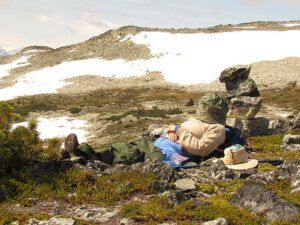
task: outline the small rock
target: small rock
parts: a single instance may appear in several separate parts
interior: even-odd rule
[[[107,222],[112,218],[118,215],[118,211],[116,209],[115,211],[107,212],[103,214],[103,212],[99,213],[93,217],[93,221],[94,220],[98,222],[103,223]]]
[[[300,193],[300,187],[299,187],[295,189],[293,189],[290,193],[292,194],[296,193]]]
[[[203,225],[228,225],[228,223],[226,219],[222,218],[218,218],[218,219],[212,221],[204,222]]]
[[[35,219],[30,219],[27,225],[75,225],[75,220],[68,218],[59,218],[53,217],[55,218],[52,218],[48,220],[44,221],[40,221]]]
[[[15,221],[11,223],[9,224],[11,225],[19,225],[21,223],[19,221]]]
[[[195,190],[196,188],[196,184],[194,180],[185,178],[186,179],[181,179],[177,180],[174,184],[175,184],[176,189],[178,189],[182,191],[188,191]]]
[[[289,135],[285,135],[283,139],[282,144],[280,147],[283,151],[284,150],[299,151],[300,149],[300,135],[293,135],[287,134]]]
[[[122,220],[121,218],[119,225],[129,225],[133,224],[131,220],[127,218],[123,218]]]

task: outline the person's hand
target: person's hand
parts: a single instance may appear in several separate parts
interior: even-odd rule
[[[169,139],[175,142],[176,141],[178,140],[178,137],[176,133],[175,132],[175,127],[177,126],[173,125],[170,125],[167,130]]]

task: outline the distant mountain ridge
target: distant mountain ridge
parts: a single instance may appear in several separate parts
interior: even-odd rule
[[[222,87],[207,83],[216,80],[221,71],[227,67],[239,64],[251,64],[255,63],[250,76],[256,80],[260,88],[271,88],[285,86],[289,83],[299,81],[300,69],[298,65],[300,60],[300,50],[297,43],[300,36],[300,20],[298,21],[254,22],[249,23],[220,25],[207,28],[192,29],[188,28],[176,29],[149,28],[145,27],[127,26],[114,30],[110,30],[80,43],[64,46],[54,49],[43,46],[31,46],[24,48],[13,55],[0,58],[0,65],[3,69],[2,78],[0,84],[0,95],[8,94],[7,100],[12,95],[32,95],[46,93],[53,93],[57,90],[69,93],[79,93],[104,88],[113,88],[123,86],[127,87],[133,77],[143,77],[158,85],[167,81],[169,85],[191,85],[199,90],[199,85],[207,90],[215,90]],[[128,81],[116,85],[119,78],[128,78]],[[14,89],[3,89],[11,86],[15,84]],[[28,91],[19,94],[20,89]],[[7,64],[11,65],[8,73]],[[45,87],[50,87],[47,92]],[[279,57],[273,57],[276,53]],[[47,85],[53,82],[53,86]],[[267,71],[272,71],[271,75]],[[112,78],[116,78],[112,83]]]
[[[0,57],[4,56],[8,56],[9,54],[10,53],[6,52],[7,51],[1,48],[0,49]]]

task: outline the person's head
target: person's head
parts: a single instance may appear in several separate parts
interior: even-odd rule
[[[219,94],[217,93],[211,93],[202,97],[198,102],[196,112],[196,118],[202,121],[202,122],[209,123],[214,124],[212,123],[217,123],[225,125],[226,123],[226,119],[229,108],[228,104],[225,98]]]

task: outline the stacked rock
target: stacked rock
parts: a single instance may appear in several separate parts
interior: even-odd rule
[[[257,129],[262,131],[268,129],[268,124],[266,124],[266,121],[260,121],[260,119],[254,119],[257,114],[261,108],[262,102],[259,91],[255,82],[249,76],[251,67],[239,66],[236,66],[225,69],[219,78],[220,82],[225,84],[225,86],[227,93],[229,107],[228,118],[234,118],[234,124],[229,125],[237,127],[242,130],[247,131],[245,136],[254,136]],[[258,129],[258,125],[263,125],[265,129]],[[263,135],[261,133],[257,135]]]

